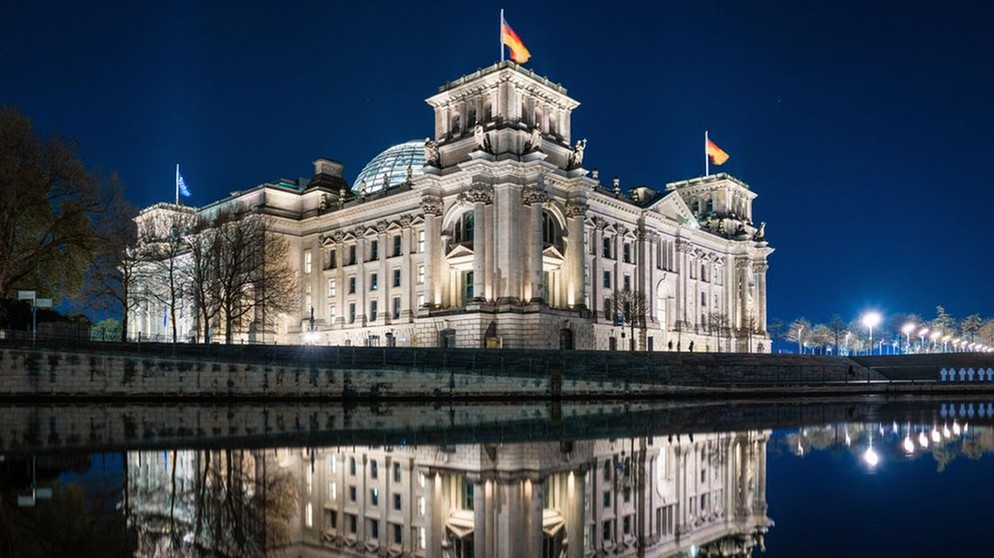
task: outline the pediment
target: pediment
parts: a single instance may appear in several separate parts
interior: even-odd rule
[[[457,258],[465,256],[471,256],[475,253],[470,249],[464,245],[458,244],[445,256],[448,258]]]
[[[697,220],[693,213],[678,192],[673,191],[651,205],[648,210],[683,225],[697,226]]]

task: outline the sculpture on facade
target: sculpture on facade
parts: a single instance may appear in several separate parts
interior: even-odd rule
[[[489,153],[490,151],[490,142],[482,124],[478,123],[474,127],[474,136],[476,148]]]
[[[439,155],[437,143],[429,138],[426,138],[424,145],[424,153],[426,161],[426,165],[437,167],[439,166]]]
[[[754,237],[754,240],[761,241],[765,240],[765,228],[766,224],[765,222],[761,222],[759,227]]]
[[[539,151],[541,147],[541,143],[542,139],[541,132],[538,126],[535,126],[532,130],[530,138],[525,150],[527,152]]]
[[[582,166],[583,156],[587,141],[585,138],[577,141],[569,157],[569,168],[578,168]]]

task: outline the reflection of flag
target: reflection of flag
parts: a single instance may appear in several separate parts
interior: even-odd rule
[[[712,161],[715,165],[721,165],[729,159],[729,155],[709,139],[706,139],[706,155],[710,157]]]
[[[527,62],[530,57],[530,53],[513,29],[508,25],[503,16],[503,9],[501,12],[501,43],[511,49],[511,59],[520,64]]]
[[[167,327],[168,321],[168,312],[167,314],[168,306],[164,304],[163,311],[163,328]]]
[[[184,197],[190,197],[192,194],[188,189],[182,176],[180,173],[178,165],[177,166],[177,173],[176,177],[177,187],[178,192]]]

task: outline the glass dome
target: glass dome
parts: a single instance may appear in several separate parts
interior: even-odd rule
[[[383,189],[385,174],[388,186],[394,187],[406,181],[409,166],[413,177],[422,174],[422,168],[426,161],[424,154],[424,140],[412,140],[388,148],[373,158],[358,174],[352,187],[353,192],[359,193],[362,181],[366,181],[366,193],[369,194]]]

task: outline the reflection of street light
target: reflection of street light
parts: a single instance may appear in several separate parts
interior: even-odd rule
[[[862,324],[869,329],[869,341],[870,353],[872,356],[873,350],[873,328],[881,323],[882,317],[878,312],[872,311],[863,315],[862,320]]]
[[[869,438],[869,444],[868,448],[864,452],[863,458],[867,465],[871,468],[875,468],[879,463],[879,456],[873,448],[872,443],[872,434]]]
[[[914,330],[916,326],[912,323],[909,322],[902,327],[902,331],[906,336],[906,343],[905,353],[910,352],[911,345],[910,344],[910,333]]]

